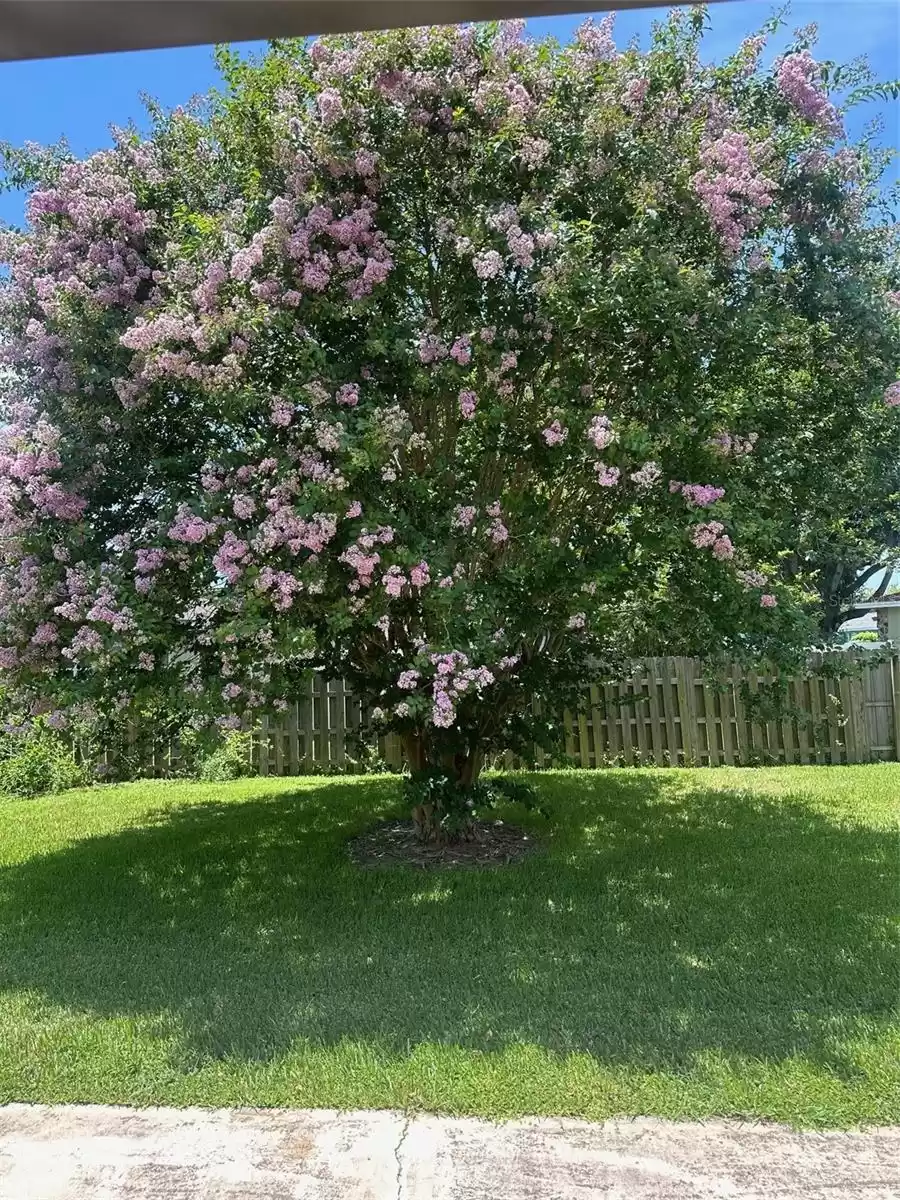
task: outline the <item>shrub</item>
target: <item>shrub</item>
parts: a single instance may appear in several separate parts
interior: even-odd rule
[[[229,732],[220,746],[200,760],[197,774],[199,779],[206,782],[220,782],[237,779],[251,774],[250,748],[251,734],[246,732]]]
[[[3,749],[7,752],[0,762],[0,793],[21,796],[35,796],[78,786],[86,782],[86,771],[76,760],[71,750],[45,731],[36,731],[12,742],[8,740]]]

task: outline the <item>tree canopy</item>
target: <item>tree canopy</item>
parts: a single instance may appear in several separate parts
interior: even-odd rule
[[[7,155],[12,174],[30,187],[27,229],[3,235],[10,274],[2,289],[6,419],[0,463],[0,666],[22,709],[63,725],[81,704],[123,712],[153,691],[190,696],[200,718],[234,728],[243,714],[285,704],[310,668],[345,677],[373,706],[374,719],[404,735],[415,762],[472,762],[480,747],[528,738],[531,697],[558,702],[635,643],[635,629],[681,629],[732,655],[779,653],[808,637],[803,571],[785,571],[786,501],[798,504],[821,470],[841,471],[843,437],[898,435],[898,318],[875,214],[879,160],[868,145],[847,145],[840,115],[804,39],[763,70],[764,35],[746,40],[724,65],[701,62],[702,11],[670,16],[646,52],[614,46],[611,18],[582,25],[570,46],[526,37],[521,23],[398,31],[275,44],[258,60],[219,51],[224,86],[185,110],[151,110],[151,131],[117,130],[114,148],[78,160],[63,148]]]

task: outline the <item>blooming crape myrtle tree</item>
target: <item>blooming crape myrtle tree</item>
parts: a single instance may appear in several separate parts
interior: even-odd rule
[[[652,594],[711,624],[733,652],[769,652],[792,643],[801,628],[788,590],[771,586],[736,537],[728,475],[756,447],[755,428],[731,423],[734,394],[765,354],[765,329],[780,318],[779,298],[751,287],[755,262],[791,223],[796,156],[839,138],[839,119],[805,50],[760,72],[761,39],[748,41],[723,68],[701,65],[699,14],[660,26],[649,54],[615,49],[610,20],[584,24],[569,47],[526,38],[520,23],[401,31],[276,44],[259,62],[220,53],[226,88],[186,111],[156,112],[149,137],[120,131],[114,148],[83,160],[45,154],[32,158],[27,230],[7,237],[10,274],[3,299],[8,395],[2,454],[2,669],[23,710],[62,725],[82,705],[123,712],[150,693],[189,696],[198,718],[237,728],[242,716],[285,704],[311,667],[342,676],[371,704],[374,722],[400,733],[413,771],[443,770],[458,798],[476,781],[486,751],[533,738],[532,697],[554,709],[616,655],[622,614]]]

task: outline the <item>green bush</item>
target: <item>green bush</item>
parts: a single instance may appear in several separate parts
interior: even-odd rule
[[[78,786],[86,782],[86,771],[76,760],[71,750],[44,730],[6,741],[0,761],[0,793],[19,796],[35,796]]]
[[[200,760],[196,776],[203,782],[222,782],[236,779],[249,775],[252,771],[250,758],[251,734],[247,732],[231,732],[226,735],[223,744]]]

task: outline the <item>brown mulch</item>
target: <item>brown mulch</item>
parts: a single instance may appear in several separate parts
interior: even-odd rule
[[[381,824],[352,840],[348,847],[351,860],[359,866],[373,868],[405,865],[425,869],[470,868],[505,865],[518,861],[540,848],[540,843],[529,833],[520,827],[499,821],[476,822],[476,839],[444,845],[424,844],[418,840],[412,821],[392,820]]]

